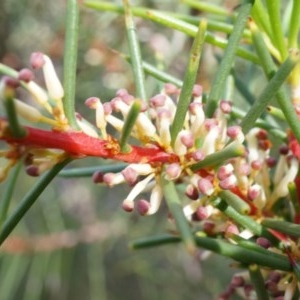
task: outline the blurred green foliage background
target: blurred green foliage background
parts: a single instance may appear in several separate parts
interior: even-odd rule
[[[120,205],[129,188],[125,186],[112,190],[93,184],[91,177],[69,179],[57,178],[46,190],[0,251],[0,300],[71,299],[107,299],[111,300],[128,299],[136,300],[169,299],[177,300],[182,299],[217,299],[217,295],[224,290],[232,277],[228,265],[232,262],[214,255],[207,259],[200,261],[204,251],[199,250],[199,257],[190,257],[180,245],[173,245],[146,250],[130,251],[127,244],[133,239],[164,232],[170,228],[167,218],[167,211],[164,206],[157,215],[149,217],[142,217],[135,213],[127,214],[121,209]],[[95,96],[99,97],[104,101],[111,100],[118,88],[125,88],[134,93],[134,84],[130,66],[113,49],[126,53],[127,49],[123,17],[110,13],[98,13],[82,7],[80,15],[80,27],[76,100],[77,105],[76,110],[92,121],[95,116],[83,104],[88,97]],[[18,70],[29,65],[30,52],[42,51],[52,58],[60,76],[62,71],[66,6],[66,1],[20,0],[1,0],[0,5],[0,61]],[[163,65],[165,69],[173,75],[182,78],[188,56],[191,40],[182,34],[144,20],[136,19],[143,55],[146,61]],[[154,1],[132,1],[133,5],[141,5],[162,10],[189,13],[188,8],[176,0]],[[199,77],[199,82],[208,90],[211,77],[216,70],[216,60],[207,52]],[[22,171],[14,195],[13,205],[15,205],[37,179],[29,177]],[[93,166],[107,163],[99,159],[84,159],[75,162],[69,167]],[[146,81],[149,95],[159,91],[160,85],[150,76]],[[237,1],[213,1],[233,8]],[[37,71],[36,81],[43,85],[42,75]],[[1,194],[6,184],[1,183],[0,190]]]

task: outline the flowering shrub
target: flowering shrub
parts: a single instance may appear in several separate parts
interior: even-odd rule
[[[7,162],[1,169],[0,178],[4,181],[12,167],[21,159],[25,163],[27,175],[42,176],[36,187],[35,193],[25,197],[15,214],[5,219],[0,236],[0,242],[4,241],[50,181],[70,161],[87,157],[97,157],[126,163],[118,173],[114,170],[103,172],[101,168],[93,174],[93,182],[111,187],[125,183],[130,186],[130,193],[120,200],[120,205],[127,212],[137,211],[142,216],[154,215],[159,209],[162,201],[166,202],[169,212],[168,218],[174,225],[174,232],[133,242],[132,248],[140,248],[182,241],[193,256],[199,247],[230,257],[249,270],[235,275],[225,291],[220,294],[220,299],[229,299],[235,292],[245,299],[296,299],[299,295],[299,245],[298,241],[300,225],[299,184],[299,147],[300,133],[298,124],[299,86],[298,21],[294,14],[300,7],[296,1],[291,1],[294,9],[291,13],[290,31],[285,38],[281,27],[276,27],[279,23],[279,8],[269,0],[265,6],[259,1],[253,6],[252,1],[243,1],[230,30],[230,39],[221,40],[210,33],[214,20],[201,20],[198,28],[169,14],[132,7],[124,0],[124,6],[98,2],[86,2],[88,7],[124,12],[130,49],[130,57],[137,86],[136,95],[131,95],[126,89],[120,88],[113,99],[104,102],[96,97],[87,98],[84,105],[95,111],[95,120],[91,123],[74,110],[73,96],[75,80],[65,81],[63,87],[48,56],[39,52],[33,53],[30,61],[32,69],[43,69],[46,87],[42,87],[35,83],[33,72],[29,69],[23,69],[18,72],[4,68],[0,69],[6,76],[2,78],[1,91],[6,114],[0,118],[0,139],[8,145],[0,154]],[[170,77],[156,70],[154,75],[160,80],[163,75],[164,86],[158,94],[147,98],[143,78],[143,66],[138,48],[131,14],[150,18],[165,25],[178,29],[195,37],[184,81],[167,82]],[[270,81],[248,110],[241,109],[234,99],[223,98],[222,93],[236,55],[262,67]],[[201,53],[204,42],[218,43],[226,48],[210,93],[206,94],[196,80]],[[75,72],[76,64],[76,46],[73,25],[77,23],[76,1],[69,1],[68,33],[66,50],[71,59],[65,63],[66,73]],[[36,102],[34,106],[17,99],[15,91],[20,87],[24,88]],[[241,36],[254,45],[255,53],[240,45]],[[270,21],[260,17],[265,10],[270,14]],[[278,107],[270,106],[273,95],[277,99]],[[282,86],[287,79],[289,83],[290,94]],[[282,129],[276,119],[282,120],[288,125]],[[43,123],[47,128],[41,128],[37,123]],[[213,8],[206,3],[203,9]]]

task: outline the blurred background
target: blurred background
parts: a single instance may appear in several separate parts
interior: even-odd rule
[[[111,189],[93,184],[91,177],[84,178],[56,178],[45,191],[0,250],[0,300],[18,299],[22,300],[49,299],[63,300],[68,299],[107,299],[111,300],[128,299],[134,300],[171,299],[203,300],[218,299],[217,295],[225,289],[234,271],[229,268],[231,261],[214,255],[203,261],[199,258],[206,253],[199,250],[199,257],[190,257],[181,245],[172,245],[145,250],[131,251],[127,245],[134,239],[165,232],[171,227],[167,219],[167,211],[165,207],[152,217],[141,217],[136,213],[128,214],[121,209],[122,200],[129,191],[127,186]],[[80,28],[76,96],[76,110],[92,122],[95,115],[83,105],[87,97],[96,96],[105,101],[111,100],[119,88],[125,88],[134,94],[134,83],[130,65],[120,57],[116,50],[128,54],[123,16],[108,12],[98,12],[82,7],[80,14]],[[18,70],[29,66],[29,55],[35,51],[43,52],[51,57],[61,78],[62,73],[66,10],[66,1],[21,0],[1,0],[0,5],[0,62],[8,65]],[[191,40],[182,34],[144,20],[136,19],[143,58],[148,62],[159,66],[182,80],[191,44]],[[169,1],[132,1],[132,5],[142,5],[152,8],[196,15],[200,14],[175,0]],[[215,74],[217,63],[208,45],[202,63],[198,81],[208,92],[211,78]],[[18,182],[10,212],[36,180],[26,175],[22,169]],[[82,159],[73,163],[70,167],[84,167],[109,163],[100,159]],[[159,91],[161,84],[151,77],[146,77],[148,94],[153,95]],[[215,1],[208,2],[219,4],[229,9],[234,8],[238,1]],[[35,80],[43,85],[43,78],[38,71]],[[5,187],[5,183],[0,183],[0,195]],[[118,3],[122,1],[110,1]]]

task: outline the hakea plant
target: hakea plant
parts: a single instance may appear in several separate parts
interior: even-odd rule
[[[16,72],[6,72],[11,77],[3,77],[1,84],[1,96],[7,115],[0,118],[0,139],[6,142],[7,148],[1,151],[1,156],[7,160],[7,164],[1,168],[0,177],[3,181],[10,170],[20,159],[24,162],[28,176],[40,176],[43,172],[38,190],[26,197],[13,216],[4,222],[0,238],[2,243],[51,179],[71,160],[92,156],[127,163],[117,172],[104,172],[101,168],[93,174],[93,182],[113,187],[124,182],[131,187],[129,194],[120,201],[122,208],[129,213],[135,210],[142,216],[156,214],[164,198],[170,211],[169,219],[176,224],[177,230],[172,234],[145,239],[133,243],[133,248],[138,248],[182,241],[190,253],[195,254],[197,246],[205,248],[234,259],[250,271],[236,274],[220,298],[228,299],[235,291],[246,299],[291,299],[299,296],[299,266],[300,180],[298,175],[300,154],[297,106],[298,97],[296,92],[299,86],[297,71],[299,65],[298,50],[275,51],[273,40],[266,39],[269,44],[262,47],[264,40],[257,28],[261,25],[256,13],[248,22],[254,43],[264,58],[271,58],[270,52],[280,63],[279,69],[248,112],[244,113],[235,107],[231,101],[220,97],[220,85],[216,84],[209,98],[204,99],[202,88],[195,80],[207,23],[202,21],[197,31],[185,80],[182,86],[167,82],[159,93],[150,97],[146,96],[140,74],[142,67],[139,53],[133,53],[131,58],[138,84],[137,95],[132,95],[125,89],[119,89],[113,99],[104,102],[94,96],[85,101],[86,106],[95,111],[95,121],[91,123],[64,103],[70,98],[70,87],[67,82],[62,87],[49,56],[36,51],[31,57],[31,69],[43,69],[46,86],[46,90],[35,83],[33,73],[29,68]],[[229,73],[236,49],[252,5],[251,1],[244,1],[231,36],[222,69],[215,82],[225,80]],[[272,126],[262,119],[258,119],[266,108],[273,111],[273,115],[283,117],[274,107],[267,107],[270,100],[278,92],[277,99],[285,119],[291,128],[286,132]],[[124,0],[126,24],[132,52],[137,50],[130,7]],[[293,69],[297,65],[289,80],[292,84],[294,103],[288,104],[280,88]],[[15,91],[19,86],[25,88],[36,102],[34,106],[17,99]],[[264,67],[267,74],[274,71],[272,58]],[[271,140],[272,135],[281,138],[281,145],[274,147]],[[49,129],[36,128],[35,123],[44,123]],[[26,125],[21,124],[19,119],[26,120]],[[69,1],[71,8],[77,1]],[[281,211],[282,203],[287,203]],[[76,65],[68,64],[74,69]]]

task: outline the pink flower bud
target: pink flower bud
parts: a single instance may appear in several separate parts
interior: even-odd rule
[[[198,102],[193,102],[189,104],[189,111],[192,115],[196,115],[199,110],[203,110],[203,104]]]
[[[253,201],[255,199],[259,196],[261,192],[261,187],[257,184],[255,184],[251,186],[248,189],[247,195],[248,195],[249,200]]]
[[[122,207],[124,211],[128,212],[132,212],[134,207],[134,202],[129,200],[125,199],[122,204]]]
[[[127,183],[131,186],[133,186],[137,181],[138,177],[138,173],[133,169],[129,166],[127,167],[121,172],[125,179]]]
[[[237,180],[236,178],[233,174],[228,177],[227,177],[219,182],[220,189],[221,188],[227,190],[229,190],[236,186]]]
[[[184,145],[188,148],[189,148],[193,147],[194,143],[194,134],[193,136],[192,132],[185,132],[185,133],[181,135],[180,139],[183,145]]]
[[[245,283],[245,281],[243,277],[238,275],[235,276],[234,275],[231,281],[231,285],[233,285],[235,287],[240,287],[244,285]]]
[[[277,160],[273,157],[268,157],[266,160],[267,166],[270,168],[272,168],[276,166]]]
[[[279,149],[280,154],[283,155],[287,155],[289,151],[289,147],[286,145],[281,145]]]
[[[40,174],[39,168],[38,167],[34,165],[29,165],[31,166],[27,166],[26,169],[26,173],[30,176],[34,177],[38,177]]]
[[[34,79],[34,75],[32,71],[26,68],[20,70],[18,75],[18,79],[27,83],[30,81],[32,81]]]
[[[109,186],[110,187],[121,183],[125,180],[122,174],[120,173],[105,173],[103,177],[103,182]]]
[[[229,224],[225,230],[225,235],[232,234],[237,235],[239,234],[239,230],[237,226],[234,224],[230,224],[230,226]]]
[[[45,61],[43,53],[39,52],[33,52],[31,55],[30,59],[30,63],[33,69],[38,69],[43,67],[45,63]]]
[[[232,126],[227,128],[227,136],[234,140],[236,140],[241,143],[244,141],[244,133],[243,135],[242,128],[239,126]]]
[[[198,184],[198,188],[201,193],[208,196],[212,195],[214,191],[214,187],[212,183],[208,179],[204,178],[200,178],[197,183]]]
[[[192,200],[197,200],[199,196],[199,194],[197,188],[195,187],[191,184],[190,184],[188,185],[187,186],[185,191],[185,195]]]
[[[3,80],[4,84],[8,87],[13,88],[11,89],[15,89],[20,86],[20,82],[16,79],[8,76],[4,76],[2,80]]]
[[[96,171],[96,173],[95,171],[92,177],[94,183],[101,183],[103,182],[103,178],[104,174],[100,171]]]
[[[88,98],[85,102],[85,104],[88,108],[92,109],[96,109],[98,104],[100,101],[100,99],[96,97],[92,97]]]
[[[262,162],[258,160],[255,160],[251,162],[251,168],[254,170],[259,171],[262,167],[263,162],[262,164]]]
[[[197,162],[202,161],[205,157],[205,155],[202,150],[197,150],[192,153],[192,158]]]
[[[137,202],[137,209],[140,215],[143,215],[141,216],[147,215],[148,212],[150,208],[150,206],[149,202],[143,199],[142,199]]]
[[[271,242],[267,239],[263,237],[259,237],[258,239],[257,237],[256,243],[260,246],[266,249],[267,249],[271,246]]]
[[[196,211],[196,214],[199,219],[199,220],[203,220],[208,218],[210,215],[206,207],[202,206],[200,207],[198,207]]]
[[[110,115],[112,112],[112,108],[110,103],[109,102],[105,102],[104,104],[103,102],[103,106],[104,114],[106,115]]]
[[[153,107],[161,107],[165,105],[166,100],[166,96],[162,94],[159,94],[155,96],[150,99],[150,106]]]
[[[179,164],[177,163],[173,163],[169,165],[168,166],[166,169],[166,177],[170,180],[174,180],[178,178],[180,176],[181,172],[181,168]]]
[[[164,87],[165,93],[169,95],[176,94],[178,93],[178,89],[174,84],[170,83],[166,83]]]
[[[203,89],[201,85],[197,84],[195,84],[193,88],[193,89],[192,93],[193,97],[200,97],[202,94]]]
[[[223,180],[227,177],[231,175],[234,169],[232,165],[233,164],[226,164],[228,165],[224,165],[220,167],[218,171],[217,176],[219,180]]]
[[[226,114],[230,113],[232,109],[232,102],[230,101],[225,100],[221,100],[220,103],[220,108],[223,113]]]

